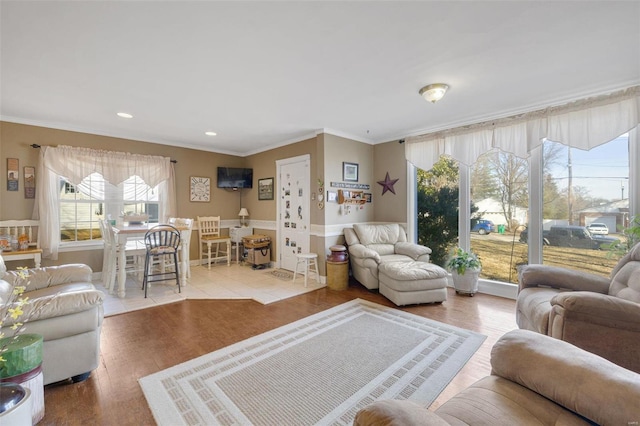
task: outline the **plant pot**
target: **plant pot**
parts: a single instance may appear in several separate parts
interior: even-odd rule
[[[453,280],[456,293],[461,294],[467,294],[472,297],[478,290],[478,281],[479,277],[480,269],[467,269],[464,274],[460,275],[454,270],[451,272]]]

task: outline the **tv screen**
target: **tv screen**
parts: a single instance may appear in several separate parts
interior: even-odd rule
[[[252,188],[253,170],[249,168],[218,167],[217,172],[217,188]]]

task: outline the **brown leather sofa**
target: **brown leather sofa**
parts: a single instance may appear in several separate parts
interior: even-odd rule
[[[357,412],[354,426],[465,425],[629,425],[640,423],[640,375],[623,368],[605,359],[565,342],[527,330],[514,330],[504,335],[494,346],[491,353],[492,373],[456,395],[433,412],[415,402],[404,400],[385,400],[374,403]]]
[[[619,262],[613,270],[609,278],[574,270],[544,265],[525,265],[519,269],[519,291],[516,304],[516,320],[519,328],[530,330],[569,342],[579,347],[608,359],[626,368],[640,373],[640,244],[636,244]]]
[[[86,379],[99,364],[101,326],[103,319],[103,306],[104,294],[95,288],[91,282],[92,270],[87,265],[78,264],[28,269],[29,284],[23,296],[29,297],[30,303],[23,307],[24,314],[18,320],[28,320],[24,333],[35,333],[43,336],[43,359],[42,368],[45,385],[70,378],[75,382]],[[4,263],[0,255],[0,305],[8,301],[17,277],[15,272],[5,272]],[[10,326],[14,323],[10,319],[2,325],[2,330],[6,336],[12,336],[14,332]]]

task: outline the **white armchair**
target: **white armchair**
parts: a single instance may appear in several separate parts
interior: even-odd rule
[[[369,289],[379,289],[378,268],[380,264],[388,262],[403,262],[416,261],[429,262],[432,250],[427,247],[408,242],[405,229],[398,224],[370,225],[356,224],[351,228],[344,228],[345,240],[348,248],[353,275],[359,282]]]
[[[28,285],[24,295],[28,297],[31,303],[23,307],[24,313],[21,319],[29,318],[24,332],[43,335],[43,357],[42,368],[45,385],[70,378],[75,382],[81,381],[89,377],[91,371],[98,367],[100,359],[100,336],[103,317],[103,306],[104,294],[93,286],[91,281],[92,271],[89,266],[80,264],[70,264],[28,270]],[[13,285],[19,278],[15,271],[7,272],[1,255],[0,257],[0,305],[10,302]],[[14,332],[11,328],[14,320],[10,319],[1,326],[6,336],[12,336]]]

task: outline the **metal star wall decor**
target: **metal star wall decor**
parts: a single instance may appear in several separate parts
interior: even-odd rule
[[[395,194],[394,185],[399,179],[390,179],[389,172],[388,173],[387,171],[386,176],[384,181],[378,181],[377,183],[381,185],[383,187],[382,194],[383,195],[388,191],[393,192],[391,193]]]

